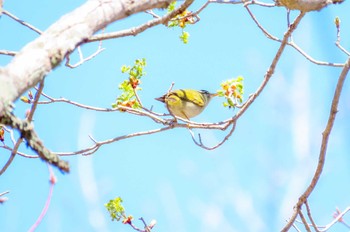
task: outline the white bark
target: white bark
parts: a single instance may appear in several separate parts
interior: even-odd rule
[[[135,13],[155,8],[165,8],[173,0],[90,0],[72,12],[64,16],[51,26],[39,37],[25,46],[13,59],[8,65],[0,69],[0,116],[5,103],[13,102],[27,90],[35,85],[64,59],[65,55],[74,50],[78,45],[82,43],[96,32],[111,23]]]

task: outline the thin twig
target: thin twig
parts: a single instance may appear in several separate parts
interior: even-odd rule
[[[63,98],[54,98],[44,93],[42,93],[43,96],[49,100],[50,101],[40,101],[39,104],[45,104],[58,103],[58,102],[70,104],[76,106],[80,108],[96,111],[103,112],[111,112],[122,111],[141,116],[145,116],[149,117],[158,123],[167,124],[166,120],[163,119],[159,117],[161,115],[156,113],[144,108],[141,108],[145,110],[146,111],[140,111],[142,110],[135,109],[128,107],[119,106],[116,108],[104,108],[91,106],[83,104]]]
[[[49,173],[49,181],[50,185],[49,192],[47,199],[43,208],[39,216],[36,221],[31,227],[29,230],[29,232],[34,232],[40,224],[45,216],[50,205],[53,193],[53,190],[56,182],[56,178],[50,166],[51,165],[48,165]]]
[[[316,60],[309,55],[293,42],[288,42],[287,44],[293,48],[297,51],[308,60],[313,63],[317,65],[325,66],[336,67],[342,67],[345,65],[342,63],[335,63],[331,62],[323,61]]]
[[[8,128],[7,127],[3,125],[4,126],[2,126],[4,130],[10,134],[11,142],[12,140],[13,146],[15,144],[15,140],[13,130]]]
[[[349,50],[348,52],[340,43],[341,38],[340,33],[340,22],[339,18],[335,19],[339,21],[336,23],[337,35],[337,39],[335,43],[338,48],[348,56],[350,56]]]
[[[290,228],[294,222],[302,206],[310,195],[314,189],[321,175],[324,166],[327,149],[328,142],[334,123],[336,115],[340,97],[343,87],[343,85],[350,68],[350,56],[345,64],[339,77],[332,102],[329,116],[327,124],[325,129],[322,135],[322,141],[320,151],[318,164],[313,177],[309,185],[305,191],[300,197],[294,208],[294,212],[292,216],[289,221],[282,230],[282,232],[287,232]]]
[[[37,155],[29,155],[25,153],[17,151],[17,155],[19,155],[25,158],[41,158]],[[14,149],[15,148],[12,148],[6,145],[2,145],[4,146],[0,146],[0,148],[2,148],[12,152]]]
[[[92,42],[104,40],[108,39],[112,39],[121,37],[130,36],[135,36],[140,33],[150,28],[160,24],[164,24],[170,20],[177,15],[182,13],[184,11],[191,5],[194,0],[186,0],[186,1],[173,11],[167,14],[162,17],[154,19],[143,24],[139,26],[115,32],[96,35],[93,36],[89,38],[86,42]]]
[[[0,197],[2,197],[4,195],[9,193],[9,191],[5,191],[5,192],[0,193]]]
[[[148,10],[146,11],[145,12],[145,13],[150,14],[152,16],[154,17],[152,18],[160,18],[160,16],[154,13],[153,10]]]
[[[305,204],[307,212],[307,214],[315,231],[318,232],[319,232],[318,228],[312,217],[311,211],[307,200],[306,199]]]
[[[47,104],[59,102],[70,104],[76,106],[80,108],[96,111],[105,112],[109,112],[122,111],[141,116],[145,116],[150,118],[156,122],[165,125],[169,125],[169,121],[160,117],[166,115],[153,112],[149,110],[141,110],[128,107],[120,106],[114,109],[110,108],[103,108],[86,105],[73,101],[63,98],[54,98],[42,92],[42,95],[50,101],[41,101],[37,104]],[[232,118],[224,121],[213,123],[200,123],[182,119],[181,120],[189,124],[177,124],[176,127],[188,127],[195,128],[210,129],[214,129],[225,130],[232,122]]]
[[[15,56],[18,52],[7,50],[0,50],[0,54],[5,55],[11,56]]]
[[[305,227],[306,231],[311,232],[310,228],[302,212],[303,211],[299,211],[299,215]]]
[[[135,96],[137,101],[143,110],[143,105],[140,98],[139,97],[137,93],[137,92],[136,88],[132,88],[133,90],[133,92]],[[147,108],[146,110],[148,110]]]
[[[301,231],[294,223],[292,226],[297,232],[301,232]]]
[[[35,95],[33,103],[30,111],[27,117],[28,122],[31,122],[33,118],[34,113],[36,109],[40,96],[44,86],[44,79],[40,82],[39,87]],[[20,145],[23,141],[23,137],[19,138],[15,144],[10,156],[8,160],[4,166],[0,171],[0,175],[2,175],[7,169],[14,159],[16,155]]]
[[[229,138],[231,136],[235,129],[236,124],[234,120],[232,123],[232,127],[228,134],[224,137],[224,139],[215,145],[211,147],[205,146],[202,141],[201,136],[202,135],[198,134],[199,138],[199,142],[196,141],[194,133],[191,129],[190,127],[188,131],[190,132],[190,133],[194,143],[198,146],[204,149],[209,150],[213,150],[219,147],[225,143]]]
[[[344,211],[337,215],[337,217],[335,217],[333,221],[328,224],[321,230],[319,231],[321,232],[325,232],[330,229],[330,228],[341,220],[341,218],[343,218],[346,213],[350,211],[350,207],[347,207]]]
[[[7,201],[8,201],[9,198],[7,197],[2,197],[5,195],[9,193],[9,191],[5,191],[5,192],[0,193],[0,202],[1,204]],[[0,3],[1,5],[1,1]]]
[[[73,69],[92,59],[106,49],[104,48],[102,48],[102,40],[101,40],[97,49],[94,53],[87,57],[85,59],[81,50],[81,46],[77,46],[79,47],[77,48],[80,60],[76,63],[74,64],[70,64],[70,57],[71,53],[66,55],[66,61],[65,66],[66,66]]]
[[[97,142],[93,145],[90,147],[74,152],[56,152],[57,155],[62,156],[82,155],[90,155],[95,152],[103,145],[112,143],[118,141],[134,137],[152,134],[162,132],[173,128],[170,126],[167,127],[159,128],[157,129],[139,132],[134,133],[126,135],[120,136],[110,139],[98,142]]]
[[[291,25],[288,30],[285,34],[280,46],[273,60],[264,77],[263,81],[257,90],[254,94],[250,95],[249,99],[244,103],[242,108],[240,109],[236,115],[236,119],[237,119],[243,115],[243,114],[255,100],[260,94],[264,89],[274,72],[277,64],[287,44],[288,39],[293,32],[297,27],[303,17],[304,17],[305,13],[301,12],[295,20]]]
[[[42,34],[42,31],[38,29],[32,25],[20,19],[14,15],[9,12],[5,10],[3,10],[3,14],[8,16],[9,17],[13,19],[19,23],[25,26],[39,34],[39,35]]]
[[[292,41],[287,41],[287,45],[292,47],[308,60],[313,63],[317,65],[325,66],[338,67],[343,67],[344,64],[340,63],[329,62],[325,61],[320,61],[313,58],[298,46]],[[272,40],[277,42],[282,43],[282,40],[271,34],[262,26],[255,16],[247,6],[246,7],[246,8],[248,12],[252,19],[260,30],[261,30],[266,37]]]
[[[143,131],[129,134],[115,137],[116,138],[108,139],[103,141],[97,142],[94,138],[94,145],[91,146],[87,148],[73,152],[55,152],[55,154],[61,156],[85,155],[90,155],[96,152],[101,146],[112,143],[118,141],[135,137],[147,135],[161,132],[175,128],[186,128],[193,127],[191,128],[213,129],[220,129],[223,127],[222,126],[215,124],[210,124],[212,123],[204,124],[206,123],[196,125],[186,124],[174,122],[168,122],[169,126],[159,128],[152,130]],[[229,134],[225,137],[222,143],[227,140],[234,130],[232,129]]]
[[[270,39],[275,41],[282,42],[281,40],[274,36],[269,33],[260,23],[256,18],[254,14],[253,14],[247,4],[245,7],[248,12],[250,16],[258,27],[263,33],[266,37]]]

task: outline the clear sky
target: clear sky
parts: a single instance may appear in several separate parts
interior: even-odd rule
[[[312,64],[292,48],[287,47],[269,84],[261,95],[238,122],[234,133],[224,145],[213,151],[206,151],[195,145],[186,129],[175,129],[160,133],[121,141],[103,147],[91,156],[64,157],[71,164],[71,174],[63,175],[55,169],[58,180],[48,213],[36,231],[133,231],[129,226],[111,221],[103,204],[120,195],[123,199],[127,214],[150,221],[155,218],[158,223],[153,231],[184,232],[279,231],[292,213],[293,206],[310,181],[317,163],[322,131],[325,127],[334,90],[341,69]],[[280,44],[266,38],[254,23],[242,5],[210,4],[200,15],[201,21],[187,28],[190,35],[189,44],[185,45],[177,38],[182,31],[161,26],[150,29],[135,37],[128,37],[103,42],[104,51],[92,60],[73,70],[61,65],[47,76],[44,92],[53,97],[62,97],[92,106],[109,107],[119,93],[118,85],[126,76],[119,71],[122,64],[130,65],[138,58],[147,58],[146,76],[142,80],[140,96],[145,106],[160,112],[166,112],[165,106],[153,99],[167,92],[171,83],[175,82],[175,88],[206,89],[215,93],[222,81],[240,75],[244,77],[245,99],[258,88]],[[54,151],[75,151],[91,145],[90,135],[99,141],[127,134],[162,127],[149,119],[119,112],[106,113],[84,110],[62,103],[40,105],[34,117],[35,128],[47,147]],[[329,223],[336,207],[343,209],[349,206],[349,181],[350,91],[346,81],[335,125],[329,142],[328,153],[323,175],[309,201],[316,223],[322,225]],[[0,193],[9,189],[9,201],[0,206],[0,226],[2,231],[27,231],[35,221],[44,206],[49,190],[47,166],[41,161],[17,156],[5,174],[0,177]],[[293,36],[295,42],[317,60],[344,62],[347,57],[335,46],[336,30],[333,21],[336,15],[342,19],[342,43],[348,50],[350,25],[348,14],[349,0],[340,5],[330,6],[322,11],[307,14]],[[42,30],[85,1],[51,1],[45,3],[32,1],[5,1],[5,9]],[[0,19],[0,49],[17,50],[35,38],[36,34],[3,15]],[[252,6],[252,10],[262,24],[274,35],[281,38],[287,27],[285,8],[264,8]],[[215,122],[227,119],[236,112],[222,107],[222,99],[216,97],[201,115],[193,119],[199,122]],[[106,31],[114,31],[138,25],[152,18],[146,14],[140,14],[108,26]],[[197,131],[207,145],[216,145],[228,132],[216,131]],[[30,106],[17,101],[16,114],[22,117]],[[99,44],[94,43],[82,46],[85,56],[93,53]],[[9,153],[1,149],[0,164],[7,162]],[[0,56],[0,66],[6,65],[12,57]],[[205,1],[196,1],[190,9],[197,10]],[[334,231],[346,231],[345,227],[337,225]],[[11,144],[7,134],[5,143]],[[23,146],[23,151],[33,154]]]

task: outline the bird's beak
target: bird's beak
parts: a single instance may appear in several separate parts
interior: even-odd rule
[[[212,97],[218,96],[218,93],[212,93],[210,94],[211,96]]]
[[[165,101],[165,96],[160,96],[162,97],[155,98],[155,100],[159,101],[164,103]]]

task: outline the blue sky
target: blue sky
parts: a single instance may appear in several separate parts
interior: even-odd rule
[[[143,217],[148,221],[155,219],[159,222],[153,231],[228,231],[279,231],[292,213],[293,206],[310,181],[316,166],[322,134],[327,120],[332,96],[340,69],[312,64],[291,48],[287,47],[268,86],[237,124],[235,132],[224,145],[213,151],[206,151],[195,145],[186,129],[175,129],[157,134],[129,139],[105,146],[91,156],[64,157],[71,163],[71,174],[63,175],[55,169],[58,180],[49,210],[37,231],[133,231],[128,226],[117,222],[111,222],[103,204],[118,196],[123,198],[126,211],[136,218]],[[182,44],[178,38],[182,31],[161,26],[150,29],[135,37],[128,37],[103,42],[104,51],[94,59],[73,70],[61,65],[47,76],[44,92],[53,97],[63,97],[92,106],[109,107],[119,93],[118,84],[126,77],[119,71],[122,64],[130,65],[138,58],[147,58],[146,76],[142,80],[141,99],[146,107],[151,107],[158,112],[166,112],[165,106],[153,99],[165,93],[173,81],[177,88],[205,89],[215,92],[222,81],[240,75],[244,77],[245,99],[258,88],[280,44],[266,38],[253,22],[245,9],[240,5],[211,4],[200,15],[201,19],[197,24],[186,28],[190,35],[189,45]],[[119,112],[105,113],[84,110],[62,103],[39,106],[35,116],[35,128],[47,147],[54,151],[74,151],[91,145],[90,134],[98,141],[127,134],[162,127],[149,119]],[[329,223],[336,207],[343,209],[349,206],[349,146],[348,142],[350,125],[349,85],[346,81],[333,131],[329,143],[326,164],[320,181],[309,201],[316,222],[321,225]],[[0,180],[0,192],[10,190],[9,201],[0,206],[1,227],[6,231],[27,231],[40,213],[49,191],[47,166],[41,161],[18,156]],[[293,36],[294,41],[316,59],[343,63],[347,57],[335,47],[336,32],[333,22],[335,15],[342,19],[342,42],[345,47],[349,42],[350,21],[347,17],[350,2],[307,14]],[[62,15],[72,10],[85,1],[49,1],[45,3],[6,1],[4,8],[43,31]],[[3,15],[0,20],[1,49],[18,50],[37,35]],[[287,27],[285,10],[281,8],[264,8],[252,6],[252,10],[264,26],[274,35],[281,38]],[[193,120],[200,122],[218,122],[231,116],[236,112],[222,107],[222,99],[216,97],[203,113]],[[115,31],[137,25],[151,18],[148,14],[139,14],[108,26],[106,31]],[[228,132],[216,131],[197,131],[208,145],[216,145]],[[17,101],[16,114],[22,117],[29,106]],[[82,46],[83,53],[87,55],[95,51],[97,43]],[[7,151],[1,151],[0,162],[5,163],[9,155]],[[0,56],[0,65],[6,65],[12,58]],[[199,0],[190,9],[195,10],[205,2]],[[333,231],[346,231],[345,227],[337,224]],[[5,143],[10,143],[8,136]]]

